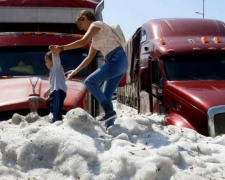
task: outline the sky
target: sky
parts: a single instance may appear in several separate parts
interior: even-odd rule
[[[114,100],[114,106],[119,116],[112,125],[106,131],[105,122],[98,122],[81,108],[72,109],[64,117],[63,122],[50,123],[51,115],[40,117],[36,114],[29,114],[25,117],[15,113],[11,119],[0,122],[0,180],[210,180],[220,180],[225,179],[225,135],[213,138],[203,136],[190,129],[163,125],[163,116],[159,116],[152,114],[139,115],[136,110],[118,103]]]
[[[196,12],[203,13],[203,0],[135,0],[137,1],[131,0],[104,0],[103,20],[108,24],[120,24],[125,36],[127,41],[133,35],[137,28],[142,26],[146,22],[152,19],[171,18],[203,18],[203,14],[197,14]],[[204,0],[204,15],[205,19],[215,19],[220,20],[225,22],[225,0]]]

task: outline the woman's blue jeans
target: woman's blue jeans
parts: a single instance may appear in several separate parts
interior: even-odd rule
[[[122,47],[117,47],[106,56],[106,61],[104,65],[98,69],[88,76],[84,82],[87,87],[100,104],[105,112],[110,112],[113,110],[112,97],[122,78],[126,72],[128,68],[128,62],[127,57]],[[100,85],[103,81],[104,83],[103,91],[102,92]]]

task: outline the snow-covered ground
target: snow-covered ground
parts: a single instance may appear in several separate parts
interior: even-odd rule
[[[116,119],[115,124],[106,130],[104,122],[100,123],[95,121],[90,115],[80,108],[74,109],[68,112],[63,122],[49,123],[51,117],[41,117],[31,114],[24,117],[14,113],[13,118],[0,123],[0,180],[108,180],[207,180],[214,180],[225,179],[225,135],[213,138],[203,136],[189,129],[163,125],[163,116],[151,115],[138,115],[136,110],[115,102],[115,107],[119,117]]]

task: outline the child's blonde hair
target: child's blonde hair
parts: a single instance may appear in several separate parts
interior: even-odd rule
[[[52,61],[52,52],[50,51],[46,53],[45,56]]]

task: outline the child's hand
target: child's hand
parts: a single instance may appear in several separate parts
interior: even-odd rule
[[[54,55],[59,55],[59,54],[61,51],[60,46],[56,45],[50,45],[49,48]]]
[[[45,92],[47,93],[44,93],[44,98],[48,98],[49,96],[49,92]]]

